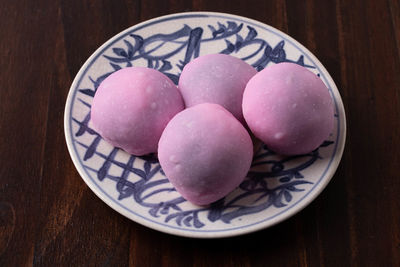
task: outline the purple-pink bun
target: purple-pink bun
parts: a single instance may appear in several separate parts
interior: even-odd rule
[[[251,139],[248,133],[241,123],[230,113],[218,104],[204,103],[186,109],[178,114],[169,122],[160,139],[158,150],[158,157],[163,170],[171,183],[184,198],[197,205],[207,205],[222,198],[237,187],[244,179],[250,167],[253,154],[253,147]]]
[[[184,68],[181,74],[178,87],[184,100],[186,107],[190,107],[202,103],[213,103],[221,105],[230,112],[240,121],[244,123],[242,111],[242,101],[243,93],[247,83],[257,72],[253,67],[240,59],[229,55],[221,54],[209,54],[197,58],[187,64]]]
[[[156,152],[159,139],[166,125],[173,116],[184,109],[183,101],[177,88],[169,78],[157,70],[141,67],[129,67],[117,71],[109,76],[100,84],[94,97],[91,109],[91,119],[94,129],[107,141],[114,146],[119,147],[131,154],[138,156]]]
[[[280,154],[291,155],[302,154],[310,152],[318,147],[327,138],[333,129],[334,119],[334,114],[333,101],[327,88],[319,77],[304,67],[291,63],[280,63],[266,68],[254,76],[248,83],[245,90],[243,100],[243,113],[247,124],[255,136],[261,140],[272,150]]]

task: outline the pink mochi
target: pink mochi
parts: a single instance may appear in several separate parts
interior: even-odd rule
[[[186,107],[190,107],[202,103],[213,103],[221,105],[230,112],[240,121],[244,123],[242,111],[242,101],[243,93],[247,83],[257,72],[254,68],[242,60],[232,56],[223,54],[211,54],[196,58],[185,66],[181,74],[178,87],[184,100]]]
[[[272,150],[279,154],[292,155],[308,153],[317,148],[327,138],[333,129],[334,121],[334,114],[333,101],[327,88],[319,77],[305,68],[296,64],[290,63],[280,63],[266,68],[254,76],[248,83],[244,93],[243,102],[243,113],[246,121],[253,134],[260,139]]]
[[[163,170],[171,183],[184,198],[197,205],[207,205],[222,198],[237,187],[244,179],[250,167],[253,154],[253,147],[251,139],[248,133],[241,123],[230,113],[218,104],[204,103],[189,108],[179,113],[169,122],[160,139],[158,150],[158,157]]]
[[[91,119],[94,129],[108,142],[114,146],[119,147],[131,154],[138,156],[156,152],[159,139],[166,125],[173,116],[184,109],[183,101],[177,88],[169,78],[157,70],[141,67],[132,67],[119,70],[109,76],[100,84],[94,97],[91,109]]]

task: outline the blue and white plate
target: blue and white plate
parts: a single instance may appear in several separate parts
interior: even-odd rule
[[[84,64],[77,75],[70,89],[65,109],[65,135],[71,157],[81,176],[94,193],[112,208],[134,221],[151,228],[171,234],[189,237],[210,238],[233,236],[247,233],[271,226],[288,218],[307,206],[325,187],[332,177],[340,161],[344,147],[345,137],[345,114],[341,98],[332,78],[316,57],[294,39],[272,27],[250,19],[229,14],[205,12],[175,14],[156,18],[136,25],[116,35],[99,48]],[[306,67],[318,75],[328,87],[335,104],[335,126],[333,132],[320,148],[306,155],[290,157],[281,157],[271,152],[264,146],[257,151],[252,167],[245,181],[234,191],[226,197],[208,207],[199,207],[185,201],[174,189],[165,176],[155,156],[135,157],[107,143],[91,128],[90,115],[90,108],[96,89],[103,80],[114,71],[128,66],[144,66],[157,69],[167,75],[176,83],[184,66],[195,57],[212,53],[224,53],[239,57],[260,70],[271,64],[282,62],[294,62]]]

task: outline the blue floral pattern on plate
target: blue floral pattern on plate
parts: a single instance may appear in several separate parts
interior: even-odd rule
[[[132,219],[155,229],[179,235],[203,237],[227,236],[251,231],[268,226],[269,221],[282,220],[290,210],[295,211],[298,203],[309,201],[318,194],[316,188],[326,184],[333,174],[339,161],[343,144],[344,138],[340,128],[344,113],[337,89],[324,69],[309,53],[292,39],[272,28],[241,17],[216,13],[184,13],[160,18],[137,25],[116,36],[96,51],[83,67],[73,83],[66,108],[66,137],[73,160],[84,179],[96,194],[112,207]],[[143,157],[132,156],[108,144],[90,127],[90,109],[91,101],[99,85],[108,75],[124,67],[137,66],[144,66],[161,71],[177,84],[182,68],[195,57],[211,53],[219,53],[230,54],[246,61],[259,71],[269,64],[284,62],[293,62],[309,68],[322,78],[331,92],[336,106],[336,125],[333,133],[317,150],[305,155],[285,157],[274,154],[264,144],[254,155],[252,167],[243,183],[231,194],[207,207],[200,207],[190,204],[179,195],[168,181],[161,168],[155,155]]]

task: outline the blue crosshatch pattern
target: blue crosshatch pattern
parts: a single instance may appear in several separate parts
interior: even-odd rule
[[[227,54],[235,53],[250,45],[259,45],[258,49],[242,60],[251,60],[253,67],[260,71],[270,63],[291,62],[317,70],[319,76],[328,84],[326,78],[314,64],[305,65],[304,56],[310,63],[314,62],[304,54],[295,59],[287,58],[285,48],[286,41],[301,51],[295,44],[267,28],[263,29],[283,39],[272,47],[267,41],[258,37],[257,26],[250,22],[214,15],[221,20],[215,25],[208,25],[208,27],[190,27],[184,23],[179,30],[169,34],[154,34],[146,38],[134,33],[141,29],[167,20],[209,16],[197,14],[171,17],[154,21],[136,28],[121,36],[106,47],[90,62],[81,76],[73,93],[73,103],[70,110],[70,130],[73,131],[72,123],[78,124],[78,130],[71,133],[75,152],[86,173],[97,187],[115,203],[139,217],[164,226],[187,231],[214,231],[201,229],[207,224],[220,221],[228,225],[234,219],[260,212],[272,207],[279,209],[274,215],[252,224],[264,222],[292,208],[310,193],[323,179],[336,153],[340,130],[337,104],[335,99],[335,115],[338,126],[336,140],[325,141],[319,149],[305,155],[281,158],[277,156],[264,145],[255,155],[251,169],[246,179],[239,187],[239,193],[230,198],[224,198],[208,207],[201,207],[189,209],[182,209],[181,204],[186,201],[180,196],[158,203],[147,202],[148,198],[162,193],[175,191],[165,176],[161,179],[152,179],[157,174],[164,174],[155,156],[137,157],[131,155],[125,163],[115,158],[119,150],[115,148],[108,153],[101,152],[98,148],[103,139],[89,126],[90,116],[90,104],[78,95],[93,97],[98,86],[111,73],[121,68],[133,66],[136,60],[145,59],[148,67],[157,69],[166,75],[177,84],[180,72],[189,61],[199,56],[201,45],[219,40],[225,41],[226,47],[216,52]],[[321,177],[315,182],[308,181],[301,172],[322,158],[319,151],[333,146],[331,158]],[[106,58],[113,70],[96,77],[89,77],[92,83],[92,88],[80,88],[81,80],[99,56]],[[147,209],[148,216],[144,216],[121,204],[121,200],[130,198],[138,204]],[[178,45],[176,49],[157,56],[151,54],[162,46],[153,44],[172,42]],[[71,117],[75,102],[87,107],[87,115],[81,120]],[[115,199],[102,189],[101,184],[106,179],[113,181],[119,198]],[[95,155],[103,159],[103,164],[96,169],[84,163]],[[181,51],[186,52],[174,67],[170,59]],[[112,165],[122,168],[122,175],[112,175],[109,171]],[[94,139],[90,142],[82,142],[77,139],[86,134],[92,135]],[[77,145],[86,151],[81,159],[76,149]],[[296,204],[292,202],[294,194],[303,194]],[[144,162],[142,168],[134,167],[134,163],[139,159]],[[135,174],[139,179],[133,182],[128,179],[129,174]],[[122,40],[124,45],[115,48],[115,44]],[[205,31],[209,31],[209,37],[203,38]],[[248,205],[244,200],[253,198]],[[227,227],[226,230],[238,229],[233,227]],[[173,73],[173,69],[178,69],[179,73]],[[207,214],[200,218],[199,213]],[[94,178],[89,172],[96,173]],[[248,227],[252,225],[241,226]]]

